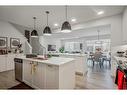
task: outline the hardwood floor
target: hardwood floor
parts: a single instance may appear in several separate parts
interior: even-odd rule
[[[117,89],[117,87],[115,83],[114,84],[114,79],[112,78],[110,74],[111,74],[111,70],[109,69],[111,69],[108,63],[106,62],[105,62],[103,67],[101,69],[98,64],[94,64],[96,65],[93,67],[91,62],[88,62],[88,71],[86,75],[84,76],[82,76],[76,75],[76,89]]]
[[[19,84],[19,82],[15,80],[15,78],[14,71],[4,71],[6,72],[1,72],[0,75],[0,89],[7,89],[14,86]]]
[[[90,63],[88,65],[88,71],[86,75],[85,76],[77,75],[76,76],[76,89],[117,89],[116,84],[115,86],[113,78],[110,75],[110,69],[108,65],[107,64],[103,66],[105,67],[101,68],[96,64],[94,67],[94,69]],[[4,72],[0,73],[0,89],[7,89],[17,85],[20,84],[19,82],[15,80],[14,75],[14,71],[6,71],[8,72]]]
[[[106,73],[98,72],[94,72],[89,70],[86,76],[82,76],[76,75],[76,89],[116,89],[117,88],[115,84],[114,85],[114,81],[113,78],[109,75],[109,71],[104,72]]]

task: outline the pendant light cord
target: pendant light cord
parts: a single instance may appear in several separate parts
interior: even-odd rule
[[[48,25],[48,17],[49,11],[46,11],[47,17],[47,27]]]
[[[99,40],[99,33],[100,31],[98,29],[98,42]]]
[[[65,12],[66,22],[67,20],[67,4],[65,7]]]
[[[48,25],[48,12],[47,14],[47,27]]]
[[[34,30],[36,26],[35,27],[36,21],[36,17],[33,17],[34,21]]]

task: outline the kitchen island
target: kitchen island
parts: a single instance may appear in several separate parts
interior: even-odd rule
[[[88,55],[86,54],[74,53],[76,54],[68,53],[51,53],[52,56],[55,56],[67,58],[74,58],[75,60],[75,71],[77,74],[84,75],[87,73],[88,69],[87,65],[87,61]]]
[[[23,82],[24,82],[30,86],[34,88],[41,89],[74,89],[75,87],[75,71],[74,67],[76,66],[74,66],[75,60],[72,58],[53,57],[46,59],[48,60],[44,60],[36,58],[27,58],[24,56],[20,57],[16,57],[22,59],[23,59]]]

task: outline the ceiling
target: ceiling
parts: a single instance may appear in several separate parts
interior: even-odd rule
[[[46,16],[45,11],[49,10],[48,11],[50,12],[49,17],[49,26],[53,29],[61,27],[61,25],[65,20],[65,6],[0,6],[0,19],[2,20],[9,21],[9,22],[21,25],[32,28],[33,26],[33,19],[32,19],[34,16],[37,17],[36,25],[38,29],[42,31],[43,30],[46,24]],[[86,21],[91,20],[108,16],[110,16],[122,13],[124,9],[124,7],[122,6],[68,6],[68,20],[70,21],[71,25],[78,24]],[[97,15],[97,11],[98,12],[100,11],[104,11],[104,14],[102,15]],[[72,19],[70,18],[76,18],[77,20],[77,21],[72,23],[70,20]],[[58,27],[54,27],[53,25],[54,23],[58,23],[59,25]]]
[[[48,39],[50,39],[48,38],[52,39],[50,38],[55,39],[53,38],[62,40],[69,39],[74,39],[85,38],[89,37],[96,36],[98,35],[98,31],[97,33],[98,29],[100,31],[99,34],[101,36],[107,35],[111,35],[111,29],[110,25],[105,25],[101,26],[89,28],[77,30],[72,31],[74,32],[68,33],[56,33],[51,36],[43,36]]]

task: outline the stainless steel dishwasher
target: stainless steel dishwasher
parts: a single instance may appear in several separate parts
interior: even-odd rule
[[[23,65],[23,60],[19,58],[15,58],[14,60],[15,64],[15,79],[21,82],[22,82],[22,73],[23,69],[22,71]]]

